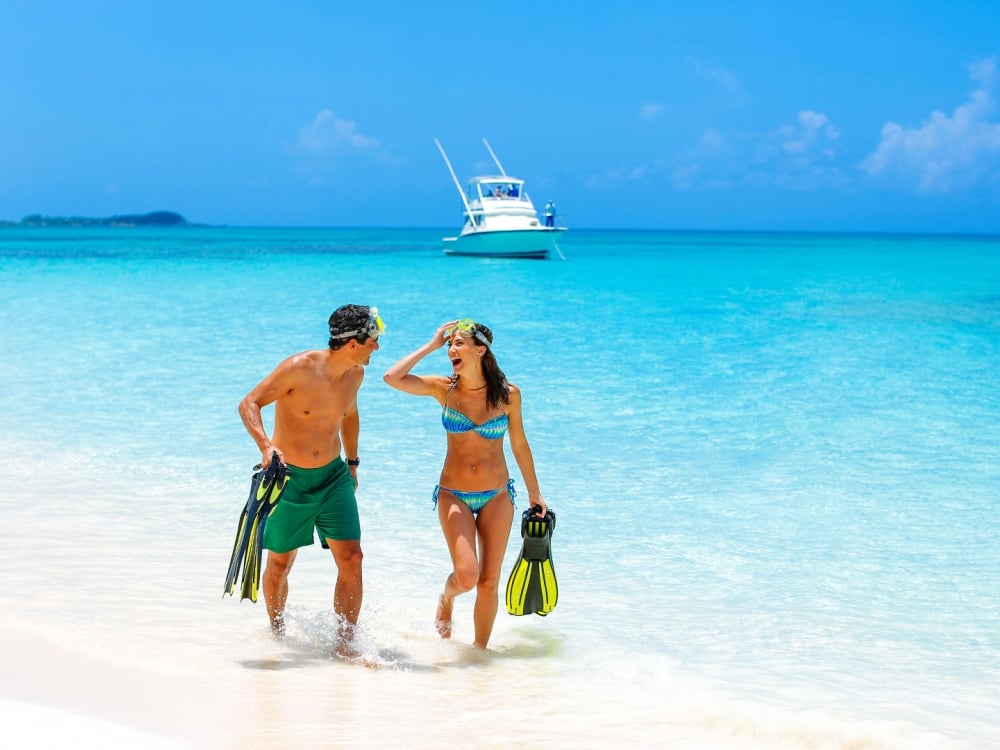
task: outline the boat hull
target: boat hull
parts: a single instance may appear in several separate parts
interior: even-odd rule
[[[545,259],[556,250],[556,237],[564,228],[539,227],[530,229],[516,230],[481,230],[443,239],[445,254],[455,256],[531,259]]]

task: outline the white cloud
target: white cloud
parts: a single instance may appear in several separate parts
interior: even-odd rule
[[[672,168],[670,163],[661,159],[654,159],[644,163],[609,167],[600,172],[593,173],[584,178],[583,183],[588,189],[611,188],[616,188],[629,185],[642,184],[655,185],[658,178]]]
[[[994,96],[997,80],[996,59],[987,59],[970,66],[970,78],[979,85],[971,93],[967,101],[956,108],[950,116],[937,109],[918,127],[906,127],[891,121],[882,126],[881,140],[877,148],[862,161],[861,168],[872,177],[900,176],[908,183],[915,181],[921,192],[945,192],[971,187],[987,178],[995,180],[1000,169],[1000,122],[990,120],[996,109]]]
[[[733,187],[740,185],[768,186],[795,190],[844,185],[845,179],[837,163],[840,132],[825,114],[812,110],[803,110],[797,113],[795,122],[781,125],[769,131],[759,132],[720,131],[714,128],[706,129],[693,147],[679,154],[671,176],[673,187],[684,190]]]
[[[759,140],[757,147],[757,161],[754,165],[755,179],[758,183],[769,183],[777,187],[793,189],[812,189],[825,186],[844,186],[846,179],[837,163],[840,132],[825,114],[811,110],[798,111],[795,123],[782,125],[766,137]]]
[[[688,57],[685,61],[686,66],[698,76],[735,95],[742,97],[745,93],[742,85],[734,74],[722,68],[706,65],[696,58]]]
[[[811,109],[798,112],[794,123],[781,125],[771,130],[754,132],[724,131],[712,127],[704,129],[695,143],[669,159],[654,160],[649,163],[608,169],[603,174],[591,176],[586,184],[591,187],[653,181],[665,178],[675,190],[689,190],[728,188],[747,185],[793,190],[810,190],[826,187],[842,187],[848,182],[838,163],[840,131],[825,114]]]
[[[758,144],[758,154],[764,157],[755,165],[757,181],[770,184],[783,189],[808,190],[824,187],[844,187],[847,180],[838,163],[840,131],[824,113],[811,110],[803,110],[797,113],[795,124],[784,124]]]
[[[670,176],[671,182],[673,187],[678,190],[690,190],[695,189],[698,185],[701,169],[700,165],[696,164],[683,164],[674,168]]]
[[[703,133],[698,142],[697,150],[702,153],[714,154],[730,150],[729,140],[715,128],[708,128]]]
[[[817,143],[824,153],[832,153],[832,143],[838,139],[840,134],[838,129],[828,122],[827,115],[810,110],[798,112],[798,125],[785,125],[778,129],[777,134],[782,140],[782,148],[789,155],[799,155],[809,153]]]
[[[662,105],[654,103],[645,103],[640,106],[639,114],[640,119],[647,122],[656,119],[661,114],[664,109]]]
[[[655,163],[651,165],[639,165],[610,168],[599,174],[593,174],[584,179],[584,186],[593,189],[610,185],[641,182],[659,169],[659,165]]]
[[[718,181],[731,179],[729,172],[735,150],[732,141],[715,128],[706,128],[693,147],[679,154],[669,172],[670,183],[675,190],[690,190],[718,186]]]
[[[314,118],[310,124],[299,130],[299,145],[303,150],[313,153],[325,152],[335,149],[340,150],[345,147],[361,151],[370,151],[378,148],[381,142],[376,138],[364,135],[358,132],[355,122],[336,117],[330,109],[323,109]]]

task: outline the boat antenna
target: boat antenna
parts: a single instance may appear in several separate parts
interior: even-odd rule
[[[491,147],[486,138],[484,136],[483,142],[497,166],[502,176],[506,177],[508,176],[500,162]]]
[[[468,202],[465,192],[462,187],[443,148],[437,138],[433,139],[446,164],[456,186],[466,210],[467,214],[470,218],[471,222],[472,210]]]

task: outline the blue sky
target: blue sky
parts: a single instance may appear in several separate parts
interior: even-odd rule
[[[569,228],[600,228],[1000,232],[1000,2],[667,2],[512,2],[490,15],[491,4],[463,2],[191,2],[4,0],[0,20],[0,220],[32,214],[101,216],[172,208],[195,222],[241,225],[457,227],[461,203],[432,139],[440,138],[461,178],[492,169],[481,139],[486,136],[509,173],[525,178],[536,205],[553,198]]]

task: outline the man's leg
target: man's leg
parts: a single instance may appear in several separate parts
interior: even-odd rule
[[[268,550],[267,563],[263,578],[263,589],[266,606],[272,629],[275,635],[283,635],[285,630],[284,613],[288,592],[288,586],[287,579],[297,554],[297,549],[286,553],[278,553]]]
[[[340,635],[344,641],[350,641],[353,636],[353,629],[358,620],[363,596],[362,565],[363,555],[359,539],[340,541],[327,538],[327,542],[338,570],[338,574],[334,593],[334,612],[342,618]]]

